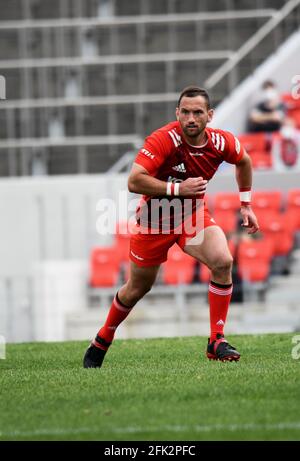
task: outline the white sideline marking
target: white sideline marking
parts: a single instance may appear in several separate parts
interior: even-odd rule
[[[113,428],[108,431],[114,433],[130,433],[130,434],[147,432],[146,433],[166,431],[175,432],[189,431],[204,432],[209,432],[219,430],[225,430],[234,432],[238,430],[246,431],[251,430],[279,430],[300,429],[300,422],[292,422],[288,423],[282,422],[283,423],[269,424],[257,424],[253,423],[241,424],[235,424],[227,425],[223,424],[207,425],[196,425],[192,426],[178,425],[168,425],[150,428],[151,427],[135,427]],[[31,431],[0,431],[0,437],[24,437],[50,435],[74,435],[84,433],[100,434],[105,431],[91,428],[83,427],[81,428],[59,429],[42,429]]]

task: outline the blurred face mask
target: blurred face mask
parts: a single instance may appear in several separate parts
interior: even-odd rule
[[[264,90],[263,94],[264,100],[269,102],[270,101],[276,101],[277,104],[278,100],[278,94],[276,90],[272,88],[267,88],[269,89]]]

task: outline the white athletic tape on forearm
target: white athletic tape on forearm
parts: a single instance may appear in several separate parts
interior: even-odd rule
[[[246,202],[250,203],[251,201],[251,191],[242,191],[244,192],[240,192],[240,201],[242,202]]]
[[[180,195],[179,194],[180,183],[175,183],[174,190],[174,195],[176,196]]]

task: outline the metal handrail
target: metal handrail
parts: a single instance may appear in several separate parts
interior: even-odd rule
[[[82,106],[94,106],[132,104],[163,102],[172,102],[178,100],[178,93],[171,92],[173,93],[155,93],[149,94],[149,93],[122,95],[98,96],[81,97],[71,98],[45,98],[31,99],[9,100],[2,100],[0,106],[0,110],[12,109],[19,108],[19,109],[26,108],[41,108],[45,107],[50,108]]]
[[[129,170],[129,169],[132,165],[132,164],[137,152],[133,150],[127,152],[123,154],[121,158],[120,158],[107,170],[107,174],[117,173],[121,173],[124,169]],[[139,145],[140,147],[143,143],[143,140],[141,138]]]
[[[161,62],[186,61],[197,60],[218,60],[230,58],[233,53],[232,51],[224,50],[214,50],[210,51],[181,52],[167,53],[150,53],[122,55],[109,55],[90,57],[81,56],[77,57],[44,58],[28,59],[0,60],[0,66],[1,70],[6,69],[14,69],[54,67],[71,67],[101,65],[130,64]]]
[[[161,24],[177,22],[180,23],[186,22],[207,21],[223,21],[227,19],[246,19],[272,16],[276,13],[276,9],[268,8],[270,9],[251,10],[235,11],[235,10],[211,12],[193,13],[186,13],[150,15],[143,15],[102,18],[62,18],[42,20],[27,20],[5,21],[0,21],[0,29],[27,29],[42,28],[89,27],[96,26],[100,27],[141,24]]]
[[[291,13],[294,9],[300,5],[300,0],[289,0],[280,11],[276,12],[253,36],[249,39],[234,53],[229,57],[228,61],[223,64],[215,71],[212,74],[205,82],[204,85],[207,89],[211,89],[218,83],[250,52],[281,22],[285,19],[287,15]]]
[[[73,146],[107,145],[120,145],[118,144],[132,145],[135,147],[140,145],[140,138],[135,134],[130,134],[126,135],[118,135],[96,136],[78,136],[68,137],[28,138],[12,139],[0,140],[0,149],[17,148],[22,148],[31,147],[35,148],[40,147]]]

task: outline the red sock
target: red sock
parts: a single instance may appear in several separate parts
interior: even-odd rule
[[[93,342],[96,346],[102,349],[107,350],[110,344],[113,340],[115,332],[120,323],[127,317],[130,312],[132,308],[124,305],[120,300],[117,293],[113,301],[111,306],[105,323],[103,327],[98,331],[97,336],[104,341],[98,342],[97,337]]]
[[[210,338],[210,342],[215,341],[217,333],[224,335],[223,334],[225,324],[230,301],[232,293],[232,284],[225,285],[210,281],[209,288],[209,292],[210,318],[210,325],[211,331]]]

